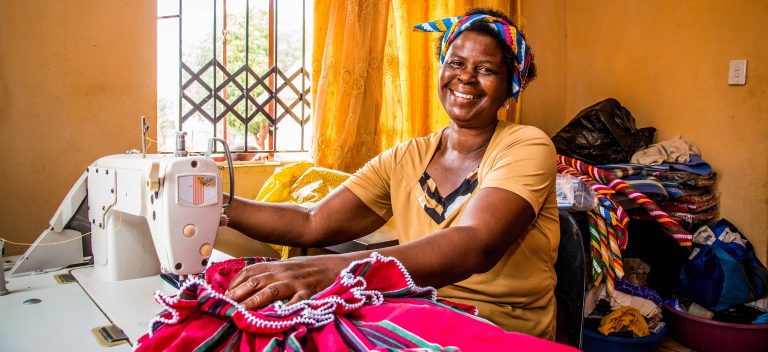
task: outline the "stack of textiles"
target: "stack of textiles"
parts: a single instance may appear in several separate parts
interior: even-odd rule
[[[711,166],[697,154],[690,153],[683,157],[678,155],[673,158],[660,157],[652,160],[633,157],[634,162],[652,162],[653,164],[630,163],[605,165],[601,167],[616,177],[620,178],[653,200],[672,218],[688,231],[695,229],[709,222],[717,216],[717,207],[720,197],[713,187],[717,175],[711,170]],[[649,219],[647,212],[642,211],[633,201],[624,198],[617,200],[627,211],[630,218]],[[636,155],[645,152],[640,150]]]
[[[650,198],[656,201],[660,208],[687,230],[692,230],[708,222],[716,217],[719,197],[713,186],[717,175],[706,166],[707,173],[687,171],[681,169],[673,164],[654,165],[650,166],[634,164],[613,164],[602,166],[602,168],[631,185],[636,189]],[[636,203],[625,197],[619,197],[619,202],[628,212],[629,218],[650,219],[647,212],[642,211]]]

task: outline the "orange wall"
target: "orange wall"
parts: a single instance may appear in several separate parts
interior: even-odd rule
[[[551,0],[547,1],[523,0],[522,9],[524,20],[522,26],[528,41],[533,49],[534,59],[537,66],[537,77],[528,87],[522,95],[523,112],[522,123],[536,126],[551,135],[560,129],[564,124],[566,114],[565,109],[566,74],[565,15],[565,0]]]
[[[700,148],[704,159],[710,163],[718,174],[717,190],[721,192],[720,216],[727,218],[752,240],[763,263],[768,255],[768,122],[766,115],[768,108],[768,2],[744,0],[734,1],[674,1],[660,0],[630,1],[558,0],[553,3],[528,0],[523,3],[528,33],[542,73],[540,82],[533,83],[525,98],[524,122],[536,125],[553,134],[583,108],[608,97],[615,97],[634,114],[639,127],[657,127],[657,142],[680,134]],[[728,62],[732,59],[748,59],[747,85],[730,87],[727,82]],[[551,45],[557,49],[539,47]]]
[[[72,0],[64,1],[29,0],[7,0],[0,3],[0,159],[3,164],[0,168],[0,190],[3,200],[0,204],[0,236],[15,241],[32,242],[40,234],[70,188],[87,166],[100,156],[118,153],[141,146],[139,116],[146,115],[152,128],[150,133],[154,139],[156,114],[156,0],[116,1]],[[6,255],[24,252],[23,247],[7,245]]]

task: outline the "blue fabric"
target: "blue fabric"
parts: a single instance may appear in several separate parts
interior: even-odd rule
[[[726,243],[716,239],[711,245],[694,244],[695,249],[699,251],[692,259],[683,266],[677,288],[678,293],[691,299],[711,311],[716,312],[741,304],[755,300],[765,295],[768,289],[768,271],[756,257],[751,243],[747,242],[745,247],[736,242]],[[727,229],[733,232],[739,232],[736,228],[724,218],[708,226],[718,238]]]
[[[684,171],[700,175],[709,175],[712,171],[711,166],[698,155],[692,154],[687,163],[669,163],[665,162],[660,164],[650,165],[627,163],[610,164],[598,166],[601,168],[610,170],[616,176],[623,179],[627,176],[639,174],[650,174],[655,171],[657,172],[670,171]]]
[[[710,174],[712,170],[710,165],[706,162],[698,155],[692,154],[689,159],[689,162],[685,163],[666,163],[662,165],[668,165],[671,170],[675,170],[686,171],[701,175],[705,175]]]
[[[768,312],[760,315],[754,320],[753,319],[752,324],[768,324]]]

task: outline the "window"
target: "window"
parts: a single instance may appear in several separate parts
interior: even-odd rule
[[[224,138],[232,151],[266,154],[278,152],[306,152],[311,138],[310,80],[311,44],[312,2],[303,0],[158,0],[158,76],[158,150],[163,153],[175,150],[175,132],[181,130],[187,133],[187,150],[199,152],[207,150],[210,137]]]

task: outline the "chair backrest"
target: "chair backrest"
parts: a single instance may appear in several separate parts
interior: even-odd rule
[[[557,301],[558,313],[557,337],[565,337],[565,343],[580,348],[582,344],[582,340],[584,309],[584,300],[586,288],[587,270],[586,254],[582,235],[578,223],[571,214],[564,210],[559,210],[560,229],[561,235],[558,251],[558,257],[555,267],[557,278],[557,285],[555,291]]]

